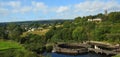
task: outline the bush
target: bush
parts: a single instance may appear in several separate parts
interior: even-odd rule
[[[51,52],[53,48],[53,46],[52,45],[48,45],[47,47],[46,45],[46,50],[47,52]]]
[[[4,50],[0,51],[0,57],[38,57],[36,53],[35,55],[35,53],[24,50],[12,49],[7,49],[9,50]]]

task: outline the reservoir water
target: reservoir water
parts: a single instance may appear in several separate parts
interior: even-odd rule
[[[110,56],[99,54],[93,53],[89,53],[78,55],[70,55],[57,53],[44,53],[44,56],[47,57],[112,57]]]

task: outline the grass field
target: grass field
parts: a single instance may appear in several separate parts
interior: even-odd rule
[[[0,50],[13,49],[23,49],[23,48],[20,44],[13,41],[8,41],[0,40]]]
[[[37,30],[29,32],[25,32],[20,36],[23,37],[30,33],[33,34],[41,35],[45,35],[47,31],[48,33],[49,29],[44,29],[42,30]]]

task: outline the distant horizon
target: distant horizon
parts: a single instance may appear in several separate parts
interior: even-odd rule
[[[68,18],[64,18],[60,19],[57,18],[53,19],[55,18],[51,19],[49,18],[43,19],[45,18],[41,19],[33,20],[35,19],[31,20],[27,20],[15,21],[7,21],[3,22],[5,21],[1,22],[0,20],[0,23],[4,23],[15,22],[23,22],[36,21],[48,21],[61,20],[73,20],[78,17],[85,17],[83,16],[76,16],[76,17],[72,19]],[[100,13],[94,14],[93,15],[101,14],[105,14],[105,11],[104,13]],[[118,11],[111,11],[114,12],[120,12]],[[85,16],[89,16],[91,15],[87,15]],[[110,13],[109,11],[108,14]]]
[[[99,13],[100,13],[104,14],[104,10],[107,10],[109,12],[120,11],[120,0],[0,0],[0,23],[7,22],[16,22],[27,21],[42,20],[52,20],[59,19],[57,20],[62,19],[64,20],[69,19],[73,19],[80,16],[83,17],[81,16],[95,15]]]
[[[50,21],[63,20],[75,20],[73,19],[46,19],[44,20],[28,20],[24,21],[26,20],[20,21],[12,21],[4,22],[0,22],[1,23],[5,23],[18,22],[30,22],[34,21],[32,22],[41,21]]]

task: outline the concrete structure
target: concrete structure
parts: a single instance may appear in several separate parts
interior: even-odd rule
[[[51,52],[55,52],[69,54],[75,54],[75,55],[89,52],[93,52],[101,54],[111,55],[115,55],[119,53],[120,53],[120,52],[114,50],[120,49],[115,47],[116,46],[112,46],[106,43],[93,41],[89,41],[87,42],[85,43],[87,44],[79,43],[75,43],[67,44],[63,43],[61,44],[57,44],[53,47],[53,51]]]

